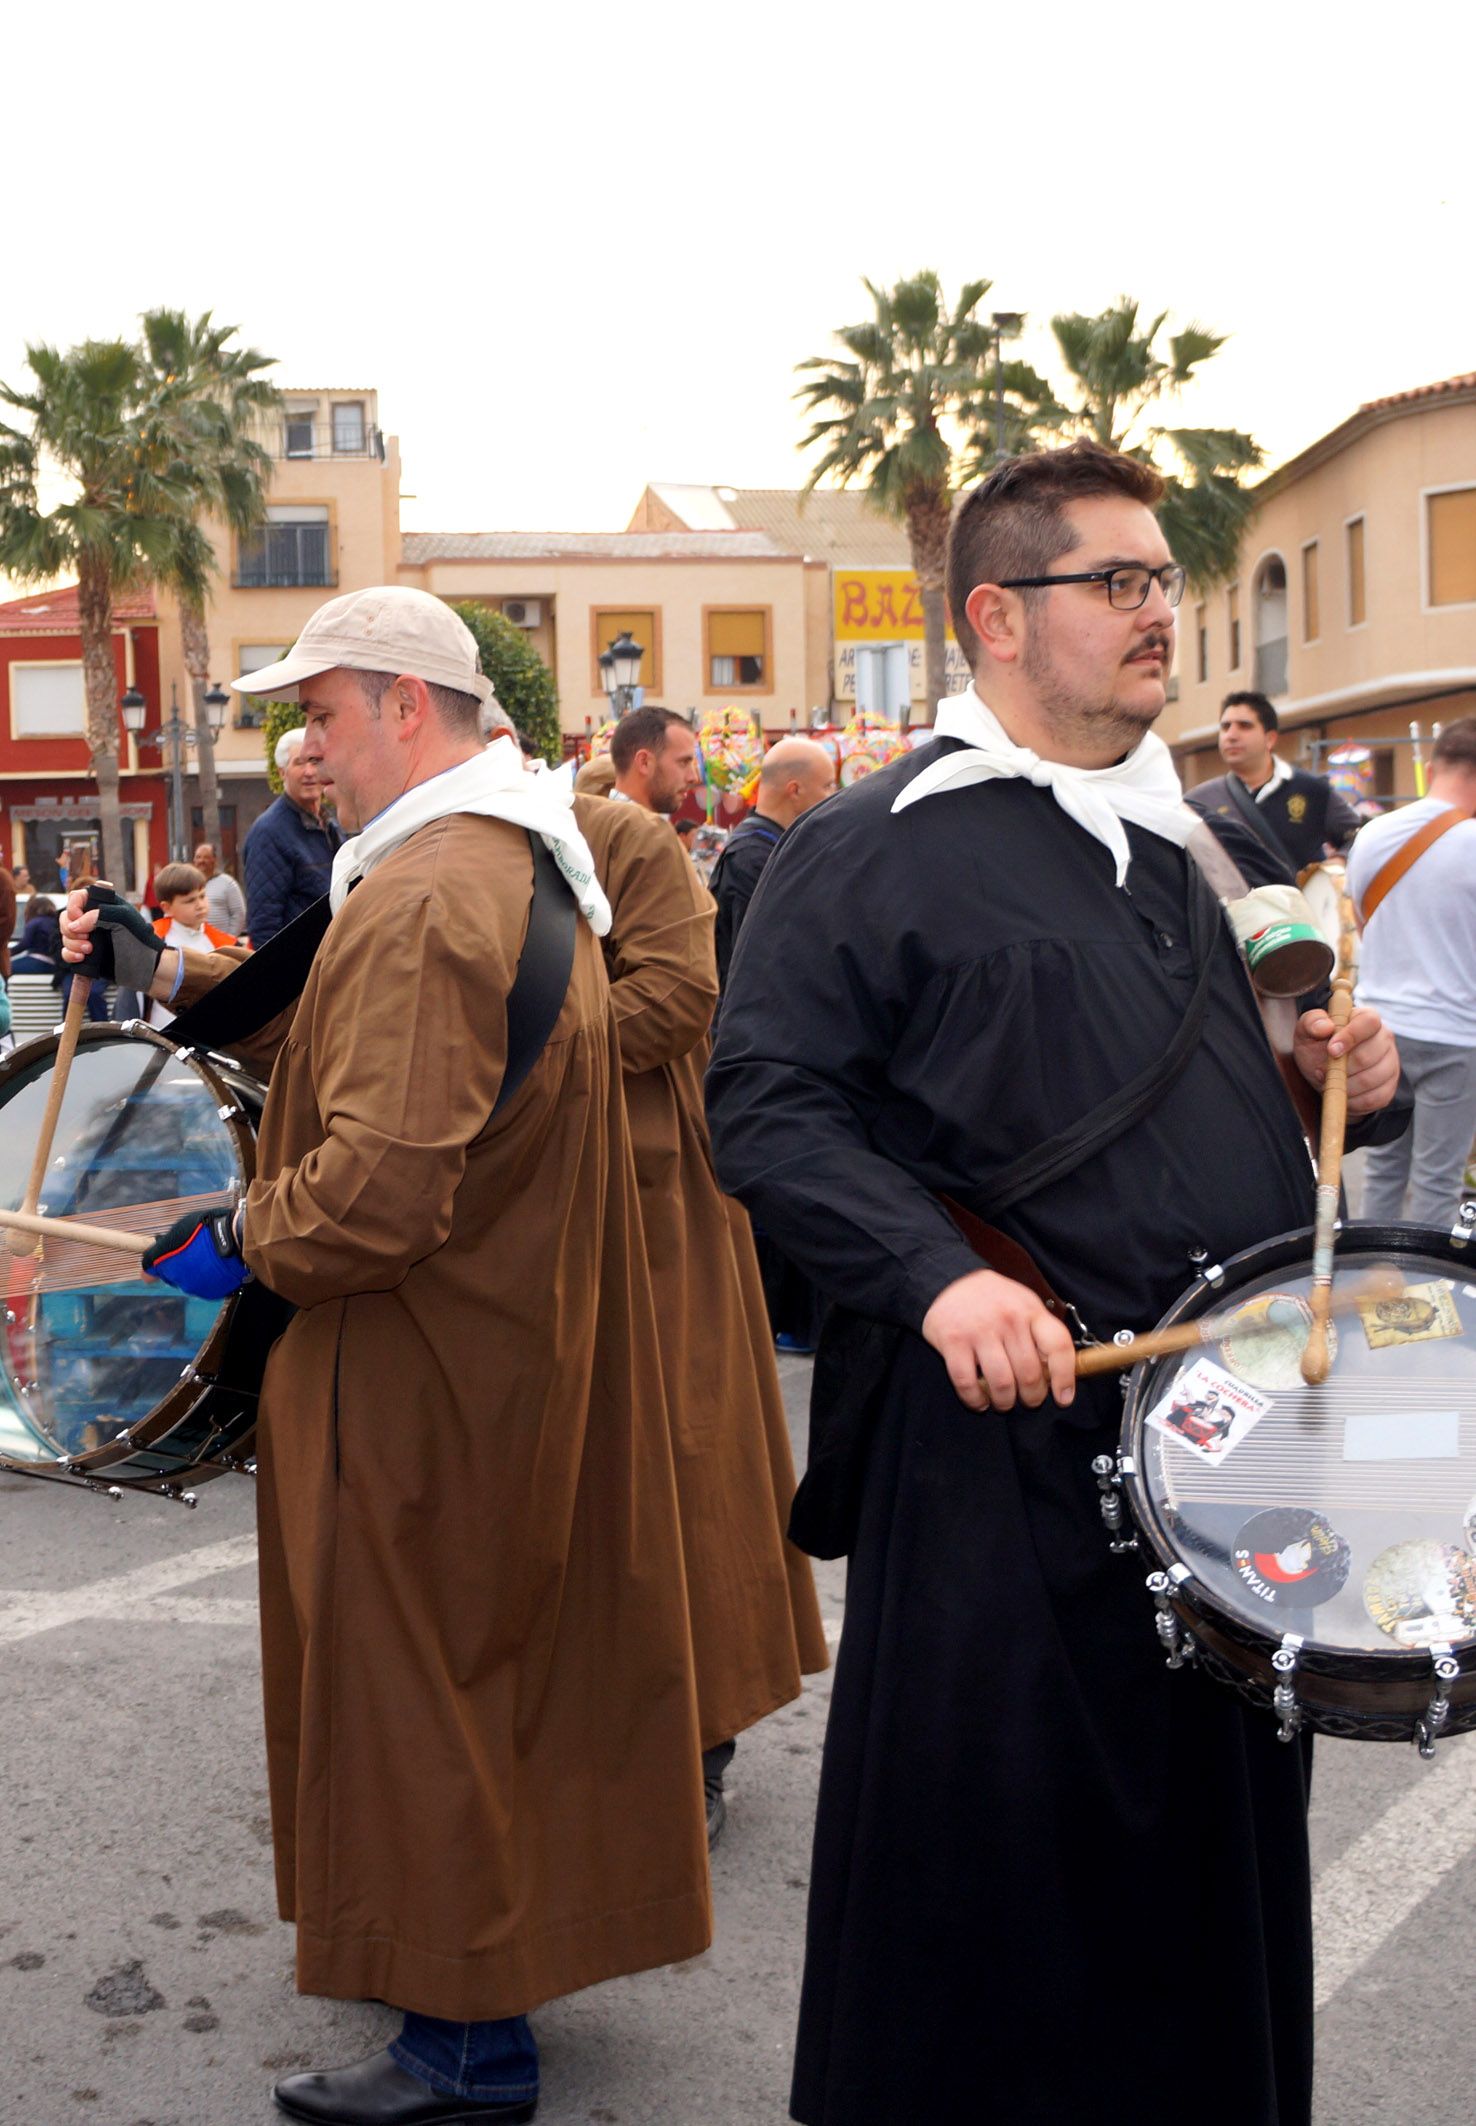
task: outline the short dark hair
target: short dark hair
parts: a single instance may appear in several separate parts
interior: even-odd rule
[[[610,753],[616,772],[621,775],[628,771],[638,751],[647,750],[658,756],[665,748],[667,730],[674,724],[686,725],[687,720],[677,712],[651,704],[628,711],[618,719],[611,737]]]
[[[1269,733],[1279,731],[1279,717],[1272,703],[1265,694],[1252,690],[1243,690],[1229,693],[1221,702],[1221,713],[1233,706],[1242,706],[1250,709],[1257,717],[1265,731]]]
[[[1431,767],[1447,765],[1476,770],[1476,717],[1464,717],[1446,726],[1434,742],[1431,755]]]
[[[427,681],[427,690],[434,711],[445,726],[460,736],[481,736],[482,705],[476,695]],[[355,675],[373,716],[378,717],[384,695],[400,675],[396,672],[356,670]]]
[[[694,833],[697,829],[699,822],[690,818],[678,818],[673,822],[675,830],[679,835],[685,836]]]
[[[516,733],[518,747],[526,758],[542,758],[542,749],[538,742],[525,732]]]
[[[954,635],[972,668],[980,645],[966,614],[967,598],[977,585],[1042,574],[1078,542],[1064,514],[1067,503],[1102,495],[1121,495],[1154,509],[1164,493],[1164,479],[1152,466],[1084,438],[1058,450],[1029,453],[1001,464],[981,483],[959,498],[949,530],[944,576]],[[1027,601],[1041,594],[1026,591]]]

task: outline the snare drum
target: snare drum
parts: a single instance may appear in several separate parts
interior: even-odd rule
[[[223,1302],[188,1297],[142,1274],[126,1255],[47,1237],[38,1256],[18,1256],[0,1248],[5,1323],[0,1351],[0,1467],[28,1475],[192,1497],[183,1487],[248,1465],[259,1387],[268,1348],[290,1317],[291,1307],[253,1281]],[[265,1089],[227,1060],[176,1048],[163,1034],[133,1023],[84,1027],[67,1084],[39,1206],[42,1213],[152,1235],[186,1212],[242,1195],[254,1174],[255,1134]],[[27,1044],[0,1066],[0,1204],[15,1209],[22,1200],[59,1043],[55,1034]]]
[[[1221,1341],[1137,1367],[1127,1382],[1119,1454],[1096,1464],[1107,1524],[1152,1570],[1147,1581],[1170,1666],[1189,1658],[1278,1716],[1287,1741],[1300,1725],[1343,1738],[1415,1741],[1428,1756],[1438,1735],[1476,1727],[1476,1244],[1428,1228],[1347,1226],[1335,1258],[1339,1284],[1391,1266],[1403,1281],[1402,1297],[1364,1301],[1332,1323],[1332,1364],[1326,1384],[1308,1388],[1298,1369],[1309,1318],[1311,1232],[1286,1235],[1243,1253],[1190,1288],[1160,1327],[1212,1312],[1231,1317]],[[1126,1499],[1138,1536],[1122,1539],[1120,1499]]]

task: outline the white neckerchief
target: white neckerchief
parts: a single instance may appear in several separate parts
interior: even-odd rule
[[[561,788],[557,778],[535,778],[525,773],[517,743],[499,737],[478,755],[409,789],[369,823],[360,834],[344,842],[334,858],[330,887],[330,906],[336,916],[352,885],[424,826],[457,813],[495,817],[541,835],[596,936],[608,934],[612,919],[610,905],[595,875],[593,857],[572,813],[572,793]]]
[[[1105,769],[1085,769],[1044,759],[1029,749],[1015,744],[975,689],[939,702],[932,735],[962,741],[966,750],[951,753],[928,767],[904,788],[891,806],[894,814],[937,791],[995,779],[1022,779],[1049,789],[1063,810],[1112,853],[1118,886],[1125,886],[1131,851],[1121,822],[1125,819],[1183,847],[1200,820],[1183,802],[1182,790],[1168,747],[1155,733],[1148,732],[1125,760]]]
[[[1293,770],[1289,762],[1272,755],[1272,771],[1268,780],[1252,793],[1256,802],[1261,803],[1279,787],[1292,779]]]

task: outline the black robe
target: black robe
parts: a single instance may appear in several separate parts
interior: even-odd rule
[[[719,1176],[835,1300],[901,1330],[869,1448],[820,1794],[792,2111],[806,2126],[966,2126],[1136,2125],[1306,2126],[1311,2090],[1311,1953],[1305,1750],[1277,1742],[1274,1722],[1196,1671],[1165,1669],[1139,1559],[1107,1552],[1090,1461],[1117,1440],[1118,1383],[1084,1382],[1072,1407],[975,1415],[959,1403],[919,1324],[942,1287],[980,1266],[933,1195],[942,1190],[988,1217],[990,1174],[1083,1115],[1165,1050],[1192,989],[1187,860],[1178,848],[1132,826],[1129,891],[1116,889],[1110,854],[1033,785],[1000,781],[933,795],[893,817],[892,798],[938,754],[931,745],[804,817],[767,868],[735,955],[708,1092]],[[1099,1335],[1151,1326],[1209,1261],[1310,1220],[1311,1165],[1227,930],[1222,931],[1204,1036],[1181,1078],[1148,1116],[1074,1174],[998,1217]]]

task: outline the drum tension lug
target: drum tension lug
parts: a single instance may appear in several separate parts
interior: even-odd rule
[[[1201,1246],[1188,1250],[1188,1258],[1199,1277],[1213,1289],[1217,1290],[1224,1284],[1225,1274],[1222,1264],[1209,1262],[1208,1251]]]
[[[178,1485],[164,1484],[159,1487],[160,1494],[193,1510],[198,1504],[197,1496],[194,1492],[181,1489]]]
[[[1459,1674],[1459,1664],[1449,1643],[1439,1643],[1431,1647],[1435,1684],[1434,1696],[1416,1725],[1414,1740],[1422,1759],[1428,1761],[1434,1759],[1438,1739],[1450,1717],[1450,1692]]]
[[[1293,1679],[1304,1641],[1300,1635],[1289,1633],[1284,1635],[1280,1645],[1271,1658],[1273,1668],[1278,1679],[1272,1692],[1272,1708],[1279,1718],[1278,1740],[1288,1744],[1294,1739],[1303,1721],[1303,1712],[1298,1700]]]
[[[1186,1567],[1176,1566],[1167,1572],[1159,1570],[1147,1576],[1146,1584],[1155,1601],[1156,1612],[1155,1622],[1160,1642],[1165,1651],[1167,1667],[1177,1669],[1193,1659],[1197,1651],[1192,1635],[1186,1631],[1171,1602],[1174,1590],[1190,1577]]]
[[[1120,1492],[1122,1478],[1117,1460],[1111,1455],[1103,1454],[1094,1458],[1092,1466],[1099,1488],[1099,1509],[1110,1539],[1109,1546],[1114,1555],[1138,1549],[1136,1537],[1130,1534],[1124,1537],[1125,1514]]]
[[[1449,1237],[1454,1247],[1463,1248],[1470,1243],[1476,1224],[1476,1199],[1468,1199],[1461,1203]]]

